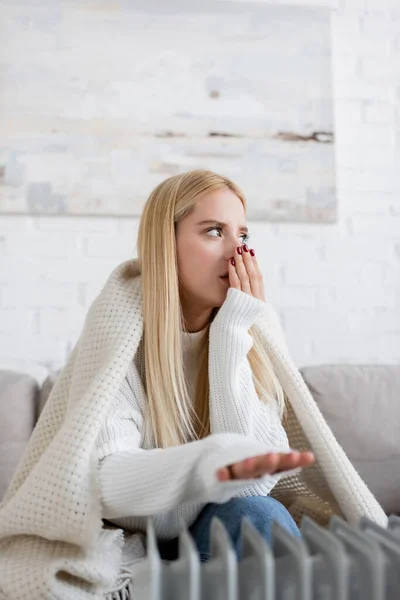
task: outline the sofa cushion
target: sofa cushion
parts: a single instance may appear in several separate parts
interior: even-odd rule
[[[325,366],[302,367],[301,373],[309,389],[335,436],[361,477],[387,513],[400,513],[400,365],[341,365]]]
[[[36,417],[37,405],[39,390],[37,382],[28,375],[6,370],[0,370],[0,501],[3,496],[9,484],[15,469],[21,457],[33,430]]]
[[[387,513],[400,513],[400,471],[398,464],[400,457],[400,365],[369,365],[365,366],[351,365],[324,365],[320,366],[305,367],[300,370],[304,379],[327,422],[355,468]],[[39,403],[40,412],[44,405],[59,373],[59,370],[49,375],[42,387]]]

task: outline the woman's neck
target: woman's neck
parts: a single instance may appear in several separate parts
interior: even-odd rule
[[[183,315],[185,326],[186,331],[190,333],[194,333],[203,330],[210,321],[213,313],[213,309],[209,309],[197,310],[192,308],[182,306]]]

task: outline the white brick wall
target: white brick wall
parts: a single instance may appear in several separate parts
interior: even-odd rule
[[[338,0],[339,8],[333,17],[333,53],[339,219],[336,225],[319,225],[250,223],[252,234],[251,244],[256,248],[265,276],[267,295],[280,312],[293,356],[298,365],[344,362],[355,363],[400,362],[400,8],[397,0]],[[134,252],[138,222],[134,219],[26,217],[0,216],[0,366],[26,370],[42,378],[46,368],[61,365],[79,335],[87,309],[112,269]]]

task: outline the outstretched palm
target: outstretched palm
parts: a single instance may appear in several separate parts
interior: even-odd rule
[[[288,453],[269,453],[262,455],[251,457],[219,469],[217,472],[217,478],[221,481],[225,481],[235,479],[251,479],[263,476],[269,474],[273,474],[311,465],[315,460],[312,452],[297,452],[293,451]]]

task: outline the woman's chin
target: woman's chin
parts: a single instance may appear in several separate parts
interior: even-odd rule
[[[226,286],[226,289],[221,290],[218,295],[215,299],[215,307],[221,307],[226,298],[229,288],[229,286]]]

